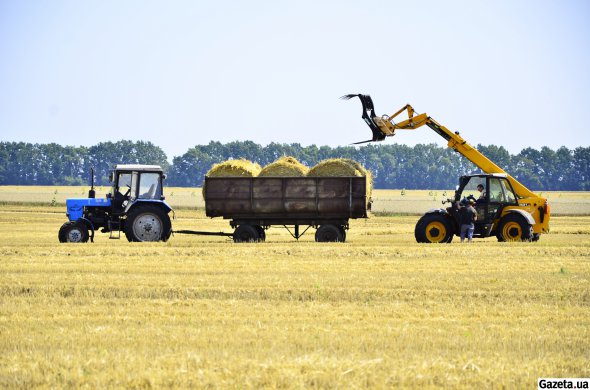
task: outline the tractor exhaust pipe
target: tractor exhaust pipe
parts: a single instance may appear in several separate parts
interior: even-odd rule
[[[94,187],[94,167],[91,167],[91,178],[90,176],[91,184],[91,188],[88,193],[88,198],[95,198],[96,195]]]

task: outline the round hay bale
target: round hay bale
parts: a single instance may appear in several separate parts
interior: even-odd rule
[[[322,161],[310,169],[307,176],[319,177],[348,176],[364,176],[362,172],[353,165],[348,162],[347,159],[339,158],[334,158]]]
[[[283,176],[292,177],[301,177],[306,175],[309,170],[309,168],[301,163],[293,157],[288,156],[284,156],[263,168],[258,175],[260,177],[279,177]]]
[[[256,177],[260,173],[261,169],[260,165],[245,159],[238,159],[236,160],[229,160],[216,164],[207,172],[206,176],[213,177]],[[205,183],[203,183],[202,194],[205,200]]]
[[[206,176],[213,177],[254,177],[258,175],[261,170],[260,165],[245,159],[239,159],[237,160],[229,160],[216,164],[207,172]]]
[[[373,182],[373,180],[372,173],[357,161],[350,159],[345,158],[341,159],[343,160],[354,166],[358,171],[362,173],[362,176],[365,176],[367,180],[366,189],[367,187],[367,197],[370,198],[372,194]]]
[[[359,163],[355,160],[344,158],[335,158],[322,161],[310,169],[307,176],[325,177],[336,176],[365,176],[367,181],[366,184],[367,200],[369,203],[372,193],[372,184],[373,186],[372,174]]]

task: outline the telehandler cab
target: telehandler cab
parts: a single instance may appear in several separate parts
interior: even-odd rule
[[[373,102],[369,95],[357,94],[350,94],[341,97],[346,100],[356,97],[360,98],[363,108],[362,117],[373,133],[372,139],[355,143],[358,144],[383,140],[387,137],[394,136],[396,130],[413,130],[426,125],[446,140],[449,147],[460,153],[485,173],[474,175],[462,176],[456,189],[454,198],[445,200],[443,204],[450,202],[451,207],[429,210],[417,223],[415,229],[415,238],[420,243],[450,243],[454,235],[460,235],[459,212],[460,203],[466,203],[469,198],[476,201],[475,207],[478,217],[475,226],[474,237],[487,237],[495,235],[499,241],[537,241],[542,233],[549,233],[550,207],[546,199],[536,195],[477,150],[461,137],[458,132],[452,132],[424,113],[416,115],[414,109],[408,104],[390,116],[386,115],[379,117],[375,115]],[[407,119],[397,122],[393,121],[404,111],[407,115]],[[483,192],[478,191],[477,186],[483,187]]]
[[[94,174],[93,170],[91,177],[92,184],[87,198],[66,200],[66,205],[69,222],[64,223],[59,231],[58,236],[60,242],[82,242],[93,241],[95,230],[102,228],[102,232],[110,232],[110,238],[119,239],[123,230],[128,241],[167,241],[172,231],[169,213],[172,209],[164,200],[163,191],[163,183],[164,175],[161,167],[153,165],[120,165],[115,166],[111,174],[112,190],[103,198],[96,198],[94,187]]]

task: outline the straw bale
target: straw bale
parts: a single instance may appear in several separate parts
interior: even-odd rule
[[[210,177],[255,177],[260,173],[261,169],[260,165],[245,159],[239,159],[237,160],[229,160],[216,164],[210,169],[206,175]]]
[[[372,175],[369,170],[365,169],[361,164],[354,160],[345,158],[334,158],[322,161],[310,169],[307,176],[318,176],[323,177],[340,176],[362,176],[366,177],[367,183],[366,181],[367,198],[369,201],[372,194],[372,186],[373,184]]]
[[[293,157],[288,156],[284,156],[263,168],[258,175],[260,177],[281,177],[279,176],[298,177],[305,176],[309,170],[309,168],[301,163]]]
[[[260,173],[261,169],[260,165],[245,159],[238,159],[236,160],[229,160],[216,164],[207,172],[206,176],[213,177],[256,177]],[[202,194],[205,199],[205,183],[203,183]]]

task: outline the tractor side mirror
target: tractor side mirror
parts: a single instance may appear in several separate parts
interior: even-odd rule
[[[162,174],[162,180],[164,180],[168,177],[167,176],[166,174]]]
[[[111,182],[111,184],[114,180],[114,173],[112,170],[109,175],[109,182]]]

